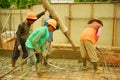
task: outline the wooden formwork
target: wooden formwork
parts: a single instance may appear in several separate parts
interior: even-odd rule
[[[105,61],[107,65],[108,66],[117,66],[115,67],[120,66],[120,52],[114,51],[110,51],[112,50],[108,51],[102,51],[101,53],[97,52],[98,56],[100,60],[100,65],[105,65]]]
[[[107,65],[112,66],[120,66],[120,53],[108,52],[106,53],[104,53],[105,58]]]

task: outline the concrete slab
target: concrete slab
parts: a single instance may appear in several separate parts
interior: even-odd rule
[[[55,59],[51,58],[50,60],[49,58],[49,62],[54,65],[57,66],[58,66],[62,68],[64,68],[64,70],[59,69],[51,66],[47,66],[47,67],[43,65],[42,66],[40,62],[39,64],[39,68],[38,71],[35,71],[31,70],[29,74],[25,77],[25,80],[118,80],[120,79],[119,74],[120,76],[120,67],[109,67],[109,71],[98,74],[94,73],[93,67],[88,61],[89,69],[85,71],[82,70],[82,63],[78,63],[76,59]],[[20,67],[18,67],[18,68],[9,74],[2,78],[0,79],[3,80],[21,80],[22,70],[21,72]],[[4,69],[0,70],[1,71],[9,70],[9,68]],[[0,75],[5,73],[3,71]],[[104,66],[100,66],[103,67],[105,70],[105,67]],[[10,67],[10,64],[9,65]]]

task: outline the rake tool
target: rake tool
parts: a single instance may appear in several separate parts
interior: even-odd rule
[[[47,59],[42,57],[41,61],[42,59],[47,62],[48,65],[57,69],[64,70],[65,70],[65,69],[55,65],[48,62]]]
[[[48,65],[53,67],[57,69],[65,70],[65,69],[58,66],[52,64],[48,62],[47,63]]]

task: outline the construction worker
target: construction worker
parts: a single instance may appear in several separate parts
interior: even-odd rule
[[[32,11],[28,12],[26,18],[26,20],[20,24],[19,23],[18,29],[16,33],[16,36],[14,48],[12,56],[12,62],[11,60],[12,67],[15,67],[15,64],[17,60],[20,55],[20,52],[22,49],[23,53],[22,59],[26,59],[24,58],[28,57],[28,55],[25,45],[26,40],[28,37],[31,25],[38,19],[45,14],[46,10],[44,10],[44,11],[40,13],[37,15]]]
[[[45,54],[46,53],[47,54],[45,59],[44,57],[45,60],[44,61],[44,65],[47,65],[47,62],[46,61],[48,61],[48,58],[52,51],[52,48],[51,43],[53,40],[53,33],[54,31],[59,29],[59,27],[57,26],[55,27],[57,28],[52,31],[49,31],[49,36],[46,42]],[[47,17],[44,21],[44,26],[47,26],[47,21],[50,19],[55,19],[57,22],[58,18],[53,18],[50,14],[49,17]],[[37,59],[37,63],[41,62],[40,61],[40,55],[38,54],[36,54]]]
[[[35,65],[37,66],[37,64],[36,61],[37,63],[36,55],[34,54],[38,53],[36,54],[41,54],[44,59],[46,56],[45,50],[46,42],[47,38],[48,40],[49,35],[49,31],[52,31],[56,29],[57,24],[56,20],[52,19],[49,19],[47,22],[47,26],[43,26],[37,29],[30,34],[26,42],[26,46],[28,51],[29,56],[32,56],[28,59],[27,63],[26,67],[27,67],[23,75],[23,77],[27,75],[31,69],[32,66]]]
[[[83,62],[83,69],[88,69],[88,67],[86,63],[87,59],[87,56],[89,58],[91,63],[93,64],[95,72],[99,73],[101,70],[98,65],[99,59],[98,59],[95,46],[94,46],[98,40],[99,37],[101,33],[103,25],[102,21],[96,18],[93,18],[95,19],[90,19],[92,20],[88,21],[88,25],[87,26],[82,33],[80,37],[80,51]]]

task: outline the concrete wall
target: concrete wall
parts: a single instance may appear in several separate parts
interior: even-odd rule
[[[63,22],[66,26],[68,29],[68,33],[70,36],[70,37],[76,46],[79,46],[79,39],[80,35],[84,29],[87,24],[87,21],[91,18],[98,18],[102,20],[104,25],[103,31],[101,36],[97,44],[99,46],[120,46],[120,39],[119,35],[120,31],[119,27],[120,23],[120,4],[106,3],[71,3],[67,4],[61,3],[57,3],[55,4],[50,4],[54,7],[53,8],[61,18]],[[30,9],[24,10],[18,10],[14,9],[8,10],[4,10],[0,9],[0,19],[1,17],[0,23],[0,27],[4,28],[3,27],[3,26],[5,23],[6,22],[5,28],[10,30],[10,25],[12,29],[12,30],[16,30],[19,23],[25,20],[26,13],[29,11],[30,11]],[[58,44],[65,43],[69,43],[67,39],[64,35],[60,30],[58,30],[54,32],[54,39],[53,43],[60,43]],[[47,13],[34,23],[31,29],[34,30],[38,28],[38,27],[43,25],[43,23],[44,19],[48,17],[49,13],[47,11]],[[31,10],[35,11],[36,14],[44,10],[42,6],[43,5],[33,5],[31,9]],[[9,13],[13,13],[12,14],[11,20],[10,17],[7,22],[7,18]],[[21,13],[22,15],[19,14]]]
[[[27,13],[28,11],[29,13],[30,9],[0,9],[0,20],[1,18],[0,23],[1,23],[0,26],[1,27],[3,31],[8,30],[17,30],[18,24],[19,24],[24,21]]]
[[[102,34],[97,44],[97,45],[102,46],[118,46],[120,45],[119,40],[120,40],[118,36],[119,35],[118,32],[119,34],[119,29],[118,29],[120,24],[119,22],[120,18],[119,13],[120,7],[117,3],[117,5],[109,3],[108,4],[106,3],[94,3],[88,4],[90,3],[83,4],[78,3],[76,4],[52,4],[54,10],[55,9],[57,13],[58,14],[59,14],[64,23],[67,27],[69,30],[68,34],[69,32],[70,37],[76,46],[79,46],[79,37],[82,32],[84,29],[86,25],[88,20],[91,18],[98,18],[102,20],[104,25],[103,33]],[[52,42],[59,43],[66,43],[68,42],[66,38],[64,36],[60,31],[55,31],[54,36],[54,41]],[[42,7],[39,5],[35,5],[34,7],[33,5],[33,10],[37,12],[39,7]],[[46,14],[44,18],[47,17]]]

